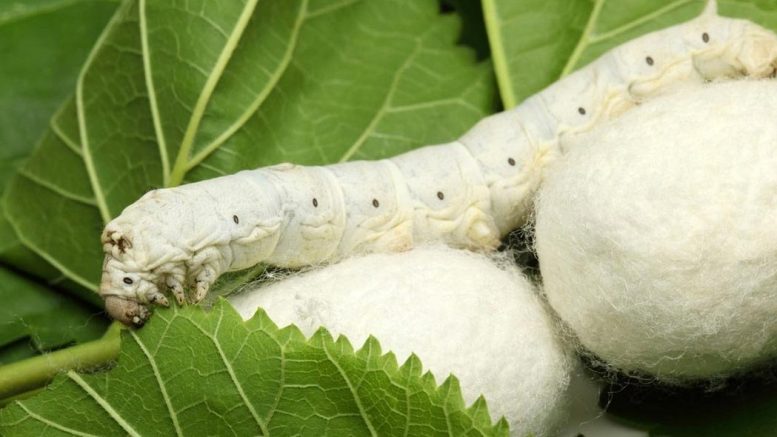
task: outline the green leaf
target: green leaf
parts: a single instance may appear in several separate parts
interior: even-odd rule
[[[51,115],[72,90],[78,72],[88,52],[116,6],[117,2],[104,0],[47,0],[43,1],[11,1],[0,3],[0,55],[4,61],[0,65],[0,187],[4,186],[13,169],[30,151],[46,127]]]
[[[512,107],[564,76],[592,61],[611,48],[638,36],[688,20],[700,14],[706,4],[705,0],[624,0],[620,1],[592,0],[483,0],[484,12],[500,93],[506,108]],[[719,14],[726,16],[746,18],[772,29],[777,29],[777,13],[772,2],[760,0],[719,0]]]
[[[31,151],[47,127],[50,116],[73,89],[77,73],[99,33],[116,7],[117,1],[97,0],[40,0],[36,1],[8,1],[0,3],[0,63],[0,194],[4,191],[8,181]],[[61,274],[22,246],[7,219],[2,203],[0,203],[0,262],[10,265],[49,280],[59,278]]]
[[[262,311],[245,323],[223,299],[209,313],[195,307],[159,311],[143,330],[124,332],[117,366],[109,372],[84,374],[71,371],[59,377],[40,395],[13,403],[0,412],[0,434],[7,436],[22,435],[40,435],[47,432],[83,435],[321,435],[355,436],[372,435],[508,435],[505,420],[492,426],[484,401],[480,401],[468,409],[464,406],[457,380],[451,376],[438,388],[430,373],[423,373],[418,357],[412,357],[399,368],[392,354],[383,354],[377,341],[371,338],[356,352],[343,336],[335,340],[323,329],[307,341],[296,327],[278,329]]]
[[[494,109],[494,88],[488,63],[476,63],[472,51],[457,46],[458,17],[440,14],[435,0],[348,1],[340,3],[298,0],[208,2],[204,0],[187,2],[128,0],[122,4],[87,61],[78,82],[75,97],[53,120],[52,128],[33,157],[12,182],[5,200],[9,219],[24,243],[78,284],[96,290],[102,254],[98,236],[103,224],[149,189],[208,178],[285,161],[307,164],[331,163],[356,158],[374,159],[389,156],[423,145],[452,140]]]
[[[490,57],[490,49],[484,21],[483,18],[481,0],[440,0],[443,10],[448,9],[459,16],[462,22],[460,36],[458,41],[462,44],[474,49],[478,59],[485,59]]]
[[[47,128],[50,116],[72,90],[78,72],[89,50],[117,5],[116,1],[76,0],[41,0],[35,1],[0,2],[0,75],[0,194],[4,191],[9,180],[21,165]],[[92,339],[100,336],[108,323],[93,309],[68,299],[52,289],[27,280],[15,273],[0,267],[0,298],[4,303],[0,312],[0,365],[67,345]],[[78,291],[82,288],[62,279],[62,274],[23,246],[8,221],[2,203],[0,203],[0,262],[44,279],[53,287]],[[40,219],[44,220],[52,211],[45,211]],[[56,167],[57,163],[50,160],[49,165]],[[60,174],[60,179],[67,179],[66,174]]]
[[[93,309],[53,291],[21,278],[8,270],[0,268],[0,301],[4,302],[0,310],[0,365],[10,362],[21,356],[35,354],[77,342],[82,342],[98,338],[108,326],[108,322]],[[26,349],[30,353],[22,354],[21,349]]]

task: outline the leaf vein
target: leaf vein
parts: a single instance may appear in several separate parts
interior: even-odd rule
[[[241,36],[249,23],[257,4],[258,0],[248,0],[235,26],[225,44],[202,89],[188,123],[174,164],[169,179],[165,185],[177,185],[182,182],[187,170],[191,151],[198,128],[204,114],[207,104],[215,89],[217,84],[238,44]]]
[[[147,358],[158,384],[172,421],[177,435],[182,437],[183,433],[179,423],[177,414],[174,408],[173,408],[171,400],[166,388],[164,381],[161,376],[157,363],[154,357],[146,347],[146,346],[134,331],[130,330],[131,335],[142,351]]]
[[[68,148],[79,156],[83,158],[83,152],[79,143],[67,134],[59,123],[60,117],[66,108],[69,101],[69,99],[59,107],[56,112],[49,121],[49,125],[54,133]]]
[[[348,0],[338,3],[333,3],[314,12],[308,12],[305,17],[309,19],[328,14],[347,7],[360,2],[360,0]]]
[[[694,0],[677,0],[637,19],[604,33],[592,35],[589,41],[590,45],[596,43],[613,38],[620,34],[624,33],[647,22],[651,21],[684,5],[691,3]]]
[[[90,148],[85,110],[84,93],[84,79],[101,48],[113,30],[115,26],[121,22],[125,12],[132,2],[125,0],[119,9],[113,16],[95,44],[94,48],[90,52],[78,78],[76,86],[76,107],[78,123],[81,139],[81,145],[83,152],[83,157],[86,168],[88,174],[99,212],[104,223],[109,222],[112,217],[97,172]]]
[[[144,70],[144,74],[153,124],[159,149],[161,162],[163,171],[163,182],[164,186],[168,186],[171,172],[165,137],[162,128],[157,96],[152,74],[151,67],[150,51],[148,39],[148,30],[146,16],[146,0],[139,0],[139,21],[140,25],[139,30],[141,37],[142,57]]]
[[[198,325],[194,324],[197,328],[201,332],[210,339],[216,349],[233,384],[237,390],[243,402],[253,417],[260,428],[264,436],[270,435],[265,424],[260,418],[252,403],[251,404],[230,362],[227,358],[221,345],[217,338],[212,334],[206,331]],[[214,332],[218,334],[224,315],[223,310],[219,313],[219,317]]]
[[[106,411],[129,435],[139,437],[142,436],[111,406],[109,402],[93,389],[80,375],[73,371],[69,371],[65,374],[72,380],[96,401],[104,411]]]
[[[422,38],[416,39],[416,45],[414,49],[396,71],[389,86],[388,91],[380,108],[376,111],[371,120],[357,139],[345,153],[341,157],[337,162],[345,162],[352,158],[360,149],[375,129],[387,111],[391,106],[391,102],[398,87],[404,73],[412,64],[412,62],[421,50]]]
[[[360,413],[362,419],[373,437],[378,435],[371,422],[362,403],[359,395],[353,386],[350,379],[344,370],[332,355],[325,340],[322,345],[322,349],[330,362],[334,365],[348,387],[354,398],[354,401]]]
[[[71,200],[91,206],[95,206],[97,205],[94,199],[92,198],[85,197],[66,191],[60,187],[53,183],[40,178],[24,169],[25,168],[18,169],[19,174],[36,184],[65,198]]]
[[[243,126],[258,109],[270,94],[282,77],[287,68],[290,63],[297,46],[299,34],[304,21],[308,5],[308,0],[303,0],[303,2],[293,28],[288,46],[278,67],[270,76],[270,78],[263,89],[241,115],[225,130],[188,161],[186,171],[190,170],[205,159],[218,148],[238,130]]]
[[[573,71],[583,52],[589,43],[589,40],[595,28],[600,14],[606,0],[595,0],[593,8],[583,32],[567,62],[561,72],[559,79],[564,77]]]
[[[38,421],[54,428],[63,432],[73,435],[84,437],[99,437],[94,434],[85,433],[59,424],[36,413],[32,411],[28,408],[21,402],[16,402],[29,416]]]

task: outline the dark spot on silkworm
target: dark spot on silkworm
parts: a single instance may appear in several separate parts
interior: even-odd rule
[[[237,215],[233,215],[232,219],[235,224],[239,224],[239,219]]]
[[[650,66],[654,65],[654,61],[652,57],[648,56],[645,59],[646,63]]]
[[[134,284],[132,278],[128,277],[124,277],[123,280],[124,283],[128,285]]]
[[[705,31],[702,35],[702,39],[704,43],[708,43],[710,39],[709,34],[706,32]]]
[[[579,114],[584,115],[586,114],[586,112],[585,108],[581,107],[579,107],[578,110]]]
[[[120,253],[125,253],[126,249],[132,247],[131,243],[123,237],[116,239],[114,237],[117,231],[113,230],[108,230],[110,231],[106,231],[106,243],[110,244],[118,247]]]
[[[511,156],[507,161],[510,166],[515,166],[516,164],[516,162]]]
[[[444,198],[444,193],[440,191],[438,191],[437,194],[437,196],[439,200],[443,200]]]
[[[318,202],[316,198],[313,198],[312,201],[312,203],[314,207],[318,207]]]
[[[372,205],[376,208],[380,207],[379,206],[379,201],[377,199],[373,199],[372,201]]]

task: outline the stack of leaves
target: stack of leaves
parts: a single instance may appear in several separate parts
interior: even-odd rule
[[[0,295],[6,303],[0,315],[0,364],[58,348],[49,361],[72,367],[105,361],[105,353],[90,363],[83,348],[67,346],[99,337],[107,326],[96,293],[102,258],[99,235],[104,224],[146,191],[286,161],[309,165],[386,157],[424,145],[450,141],[499,107],[497,94],[507,108],[625,40],[694,17],[703,7],[702,0],[548,1],[483,0],[483,14],[469,2],[451,0],[455,13],[441,13],[438,0],[236,0],[232,1],[40,0],[0,4],[0,223]],[[322,426],[337,434],[383,434],[418,426],[421,434],[505,433],[504,425],[490,426],[483,401],[466,410],[461,403],[454,378],[437,388],[415,358],[398,368],[389,356],[381,356],[374,340],[355,354],[344,340],[333,341],[323,332],[307,342],[293,329],[278,330],[261,315],[245,325],[220,303],[212,314],[193,309],[163,311],[143,331],[125,333],[118,365],[111,373],[85,375],[70,370],[42,395],[10,406],[0,413],[3,434],[44,431],[145,434],[285,429],[318,434]],[[777,13],[758,0],[730,0],[720,5],[723,15],[744,17],[777,29]],[[21,387],[41,361],[34,358],[0,370],[0,387]],[[256,270],[228,277],[219,286],[224,293],[255,277]],[[480,61],[460,41],[486,49],[492,61]],[[96,341],[95,346],[113,344],[114,337]]]

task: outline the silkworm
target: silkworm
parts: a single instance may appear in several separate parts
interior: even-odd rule
[[[192,289],[189,301],[199,302],[222,272],[247,268],[260,263],[293,267],[329,262],[357,253],[405,250],[424,241],[440,241],[452,246],[485,250],[495,248],[503,236],[523,223],[546,164],[573,146],[575,136],[611,119],[652,96],[668,92],[679,85],[733,77],[764,77],[773,75],[777,64],[777,35],[746,20],[719,17],[712,2],[703,14],[694,20],[637,38],[613,49],[585,67],[532,96],[517,107],[483,119],[458,140],[448,144],[424,147],[389,159],[305,167],[285,163],[191,184],[150,191],[107,224],[102,236],[105,259],[100,290],[110,316],[127,324],[142,325],[149,316],[149,304],[169,305],[165,291],[169,290],[180,304],[188,300],[184,289]]]

